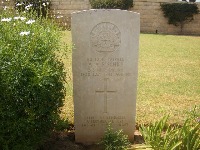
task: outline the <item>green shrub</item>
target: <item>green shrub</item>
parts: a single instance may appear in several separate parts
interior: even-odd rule
[[[19,12],[28,11],[30,12],[33,11],[37,14],[38,17],[42,16],[43,17],[47,17],[48,13],[48,11],[50,8],[50,2],[52,1],[48,0],[16,0],[15,5],[15,7]]]
[[[197,122],[193,122],[193,120],[187,119],[183,125],[182,127],[176,126],[171,126],[167,125],[167,122],[168,116],[166,116],[159,121],[146,127],[145,126],[141,126],[140,130],[145,140],[146,144],[147,144],[151,145],[153,149],[158,150],[156,149],[163,150],[199,150],[200,148],[200,123],[196,121]]]
[[[17,14],[5,11],[0,13],[0,149],[5,150],[27,150],[36,149],[38,146],[54,128],[59,119],[59,109],[63,104],[63,99],[65,95],[65,84],[64,82],[65,74],[62,62],[58,58],[56,54],[60,48],[59,41],[60,38],[59,33],[59,29],[51,22],[45,19],[38,19],[31,14],[30,16],[23,14]]]
[[[132,7],[133,7],[133,0],[90,0],[90,3],[93,9],[121,9],[126,10]]]
[[[182,32],[183,27],[186,22],[189,22],[193,20],[193,15],[199,13],[199,10],[197,4],[183,3],[164,3],[160,5],[165,17],[168,18],[168,23],[176,26],[180,26]]]
[[[58,131],[63,131],[69,128],[70,124],[69,126],[69,121],[64,119],[60,119],[58,120],[57,121],[55,126],[55,130]]]
[[[126,134],[125,136],[122,130],[116,131],[114,131],[110,124],[109,124],[106,131],[105,130],[105,134],[101,142],[103,145],[105,149],[106,150],[124,150],[128,149],[129,145],[130,147],[130,141],[129,143],[128,137]]]

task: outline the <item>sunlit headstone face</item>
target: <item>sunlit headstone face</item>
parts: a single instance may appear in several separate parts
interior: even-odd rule
[[[90,10],[72,14],[72,37],[74,45],[72,62],[73,66],[73,81],[74,97],[75,119],[75,126],[76,130],[75,132],[76,142],[87,144],[98,142],[102,138],[109,123],[110,123],[114,129],[122,129],[132,141],[134,137],[136,104],[137,73],[139,40],[140,24],[139,14],[131,12],[119,10]]]

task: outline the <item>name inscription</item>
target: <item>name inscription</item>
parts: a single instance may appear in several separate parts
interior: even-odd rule
[[[124,65],[125,61],[123,57],[117,58],[105,58],[97,57],[95,58],[87,58],[85,66],[85,71],[80,73],[80,74],[82,77],[86,77],[91,76],[89,77],[101,76],[108,77],[115,76],[113,77],[131,76],[131,73],[127,72],[124,71]]]

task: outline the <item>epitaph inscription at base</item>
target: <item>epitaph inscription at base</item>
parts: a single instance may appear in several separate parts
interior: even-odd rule
[[[138,64],[138,53],[139,41],[140,23],[139,14],[133,12],[118,10],[89,10],[87,11],[78,12],[72,14],[72,39],[74,44],[72,65],[73,73],[73,92],[75,115],[75,138],[76,142],[86,144],[92,144],[98,142],[103,136],[107,126],[110,123],[115,130],[123,129],[124,133],[128,135],[130,140],[132,141],[134,136],[136,109],[137,72]]]

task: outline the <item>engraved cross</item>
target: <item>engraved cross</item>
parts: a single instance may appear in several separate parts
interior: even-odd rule
[[[97,90],[94,92],[99,93],[105,94],[104,95],[104,113],[107,113],[107,107],[108,93],[114,93],[118,91],[108,90],[108,78],[104,78],[104,89],[102,90]]]

